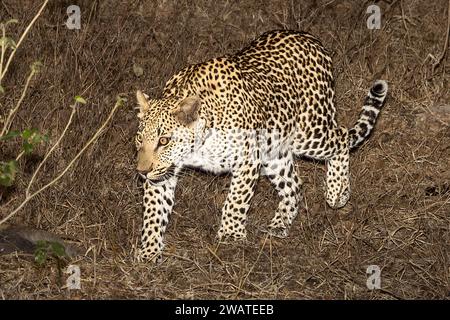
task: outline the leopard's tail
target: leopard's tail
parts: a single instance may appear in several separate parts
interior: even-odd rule
[[[356,147],[368,137],[374,127],[376,121],[380,111],[384,103],[388,90],[388,86],[386,81],[382,80],[377,80],[373,85],[369,91],[368,95],[365,99],[363,107],[361,112],[359,118],[353,128],[349,129],[349,138],[350,148]]]

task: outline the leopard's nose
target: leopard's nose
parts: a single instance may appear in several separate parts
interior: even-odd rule
[[[153,168],[153,165],[146,166],[142,166],[138,165],[137,168],[138,173],[145,175],[146,174],[149,172],[151,172]]]
[[[151,167],[150,170],[147,168],[139,168],[138,166],[137,171],[141,179],[146,180],[147,178],[147,172],[148,174],[151,170]]]
[[[148,169],[139,169],[138,167],[137,171],[139,174],[146,175],[148,173],[152,171]]]

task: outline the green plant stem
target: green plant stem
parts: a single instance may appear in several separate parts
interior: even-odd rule
[[[49,0],[45,0],[43,4],[36,15],[34,17],[27,27],[24,32],[21,36],[15,47],[8,58],[5,67],[3,71],[0,75],[0,83],[3,78],[8,70],[10,64],[17,50],[18,49],[33,25],[40,15],[45,8]]]
[[[23,202],[20,205],[4,218],[0,221],[0,225],[4,224],[7,221],[19,211],[31,200],[37,195],[53,185],[61,179],[86,150],[102,133],[112,118],[117,109],[123,104],[124,101],[125,100],[119,97],[116,103],[107,118],[102,125],[96,132],[92,137],[69,163],[66,167],[58,176],[41,188],[29,196],[25,198]]]
[[[71,124],[76,111],[77,103],[75,103],[75,104],[71,106],[72,110],[68,121],[63,131],[56,142],[55,143],[52,147],[46,154],[43,160],[42,160],[37,168],[33,174],[33,175],[28,185],[25,194],[27,199],[29,196],[31,187],[39,171],[50,155],[56,148],[65,135],[68,129]]]

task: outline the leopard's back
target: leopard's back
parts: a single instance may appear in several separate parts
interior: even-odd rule
[[[219,119],[228,118],[233,120],[224,122],[229,126],[266,128],[284,131],[291,130],[294,124],[305,129],[318,123],[335,126],[335,110],[333,104],[334,94],[333,85],[332,62],[327,51],[317,38],[307,33],[283,30],[265,33],[235,54],[213,59],[206,62],[186,67],[168,81],[165,90],[165,95],[173,95],[186,96],[199,93],[203,100],[211,102],[205,111],[210,117]],[[243,120],[248,120],[251,124],[245,125]],[[225,121],[213,121],[217,124]]]

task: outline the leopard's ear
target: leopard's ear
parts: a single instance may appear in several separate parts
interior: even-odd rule
[[[197,96],[192,96],[184,99],[179,103],[177,107],[171,110],[171,112],[177,119],[181,124],[190,127],[198,120],[200,112],[201,104],[201,99]]]
[[[137,103],[138,101],[139,109],[138,118],[142,119],[145,113],[150,107],[149,99],[148,95],[144,94],[139,89],[136,93]]]

